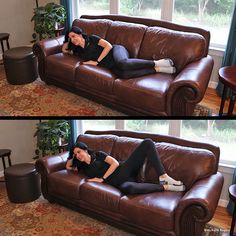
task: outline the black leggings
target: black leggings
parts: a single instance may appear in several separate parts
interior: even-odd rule
[[[144,183],[139,183],[129,180],[135,178],[142,167],[144,163],[146,158],[147,158],[155,169],[158,177],[164,174],[165,172],[164,168],[159,157],[159,154],[157,153],[155,145],[151,139],[145,139],[133,152],[126,161],[119,166],[117,172],[116,170],[114,174],[107,178],[107,182],[112,185],[118,187],[123,193],[128,194],[136,194],[156,192],[164,191],[164,187],[160,184]]]
[[[137,77],[145,75],[150,74],[156,73],[155,69],[155,65],[154,61],[150,60],[139,59],[133,58],[129,58],[129,54],[127,50],[124,46],[120,45],[113,45],[113,57],[115,64],[113,70],[120,78],[127,79],[134,77]]]

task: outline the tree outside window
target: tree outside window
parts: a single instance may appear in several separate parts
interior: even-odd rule
[[[92,15],[96,15],[109,14],[110,10],[110,1],[108,0],[79,0],[79,9],[80,15],[85,14]]]
[[[236,155],[234,149],[236,145],[236,120],[182,120],[181,138],[190,140],[210,143],[216,145],[220,147],[221,153],[220,158],[222,163],[236,165]]]
[[[156,1],[150,0],[127,0],[125,1],[120,1],[120,12],[121,14],[125,14],[133,16],[138,16],[152,18],[157,19],[161,17],[161,1],[159,0],[154,0]]]
[[[173,21],[177,23],[204,28],[211,32],[211,46],[218,46],[226,44],[229,32],[229,28],[231,21],[233,7],[234,1],[232,0],[175,0],[174,6]]]

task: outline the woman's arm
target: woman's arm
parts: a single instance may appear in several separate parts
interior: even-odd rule
[[[116,169],[119,165],[118,161],[114,158],[110,156],[107,156],[104,161],[110,165],[110,166],[102,178],[95,178],[97,177],[93,178],[87,180],[89,181],[98,182],[103,182],[104,180],[102,179],[105,179],[111,175]]]
[[[103,50],[97,60],[98,61],[92,61],[92,60],[84,62],[83,63],[83,64],[94,65],[98,65],[98,62],[102,61],[107,55],[112,48],[112,46],[109,42],[104,39],[100,39],[98,45],[104,48],[103,49]]]

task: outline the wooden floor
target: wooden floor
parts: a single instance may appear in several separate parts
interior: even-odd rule
[[[207,107],[212,109],[213,115],[214,115],[218,116],[219,110],[220,109],[221,97],[218,96],[215,89],[211,88],[207,88],[205,95],[203,99],[199,104]],[[229,100],[228,99],[225,103],[224,109],[224,113],[227,113],[229,104]],[[233,114],[236,115],[236,104],[234,108]]]
[[[218,206],[216,210],[215,214],[213,218],[209,223],[210,224],[217,226],[223,229],[224,231],[224,233],[229,233],[231,224],[231,215],[227,212],[226,208]]]

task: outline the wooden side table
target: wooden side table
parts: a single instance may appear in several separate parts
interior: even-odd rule
[[[229,195],[230,199],[234,202],[234,208],[232,220],[230,232],[230,236],[235,236],[236,234],[234,234],[234,230],[236,218],[236,184],[232,185],[229,188]]]
[[[222,98],[220,107],[219,116],[221,116],[223,115],[223,111],[226,98],[226,93],[229,88],[232,89],[232,94],[230,98],[230,102],[227,115],[230,116],[232,116],[236,98],[236,66],[228,66],[220,68],[219,73],[219,80],[222,82],[224,86]]]

